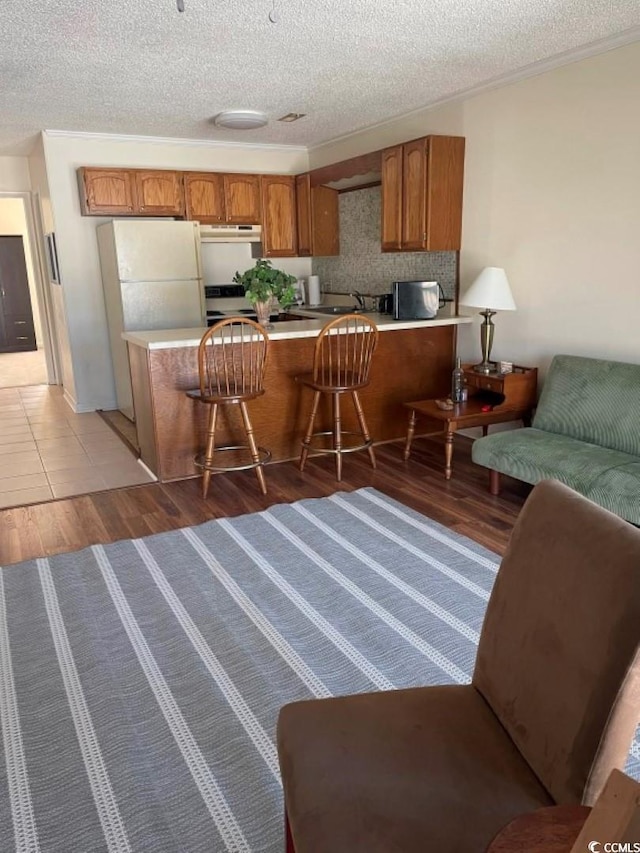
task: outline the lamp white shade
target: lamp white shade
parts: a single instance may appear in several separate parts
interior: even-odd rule
[[[480,273],[460,300],[462,304],[496,311],[515,310],[516,308],[504,268],[486,267]]]

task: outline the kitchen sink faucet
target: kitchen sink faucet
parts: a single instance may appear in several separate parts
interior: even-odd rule
[[[357,308],[364,311],[365,309],[365,300],[363,295],[359,291],[355,290],[349,294],[356,300],[357,304]]]

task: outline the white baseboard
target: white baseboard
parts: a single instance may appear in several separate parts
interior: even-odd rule
[[[79,403],[64,387],[63,394],[65,401],[75,413],[84,413],[93,412],[99,409],[107,411],[118,409],[116,401],[112,398],[104,400],[86,403]]]

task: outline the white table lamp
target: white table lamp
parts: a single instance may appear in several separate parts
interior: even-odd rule
[[[460,300],[462,304],[485,309],[479,313],[485,318],[480,328],[482,355],[482,362],[473,368],[484,375],[495,371],[490,361],[490,356],[495,328],[491,318],[497,311],[517,309],[515,304],[504,269],[495,267],[488,267],[483,269]]]

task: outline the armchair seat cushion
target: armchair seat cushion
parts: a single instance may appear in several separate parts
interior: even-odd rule
[[[615,477],[618,469],[640,462],[638,458],[625,452],[590,443],[565,435],[546,431],[534,427],[494,433],[473,443],[472,458],[476,463],[534,485],[544,479],[557,479],[589,498],[599,480],[601,490],[604,477]],[[633,483],[630,478],[629,487],[633,490]],[[636,479],[635,486],[637,496],[638,483]]]
[[[296,847],[308,853],[387,853],[423,853],[427,850],[455,853],[482,853],[498,831],[517,815],[554,802],[527,764],[479,692],[473,686],[444,686],[401,690],[290,704],[282,709],[278,726],[278,745],[292,834]]]

